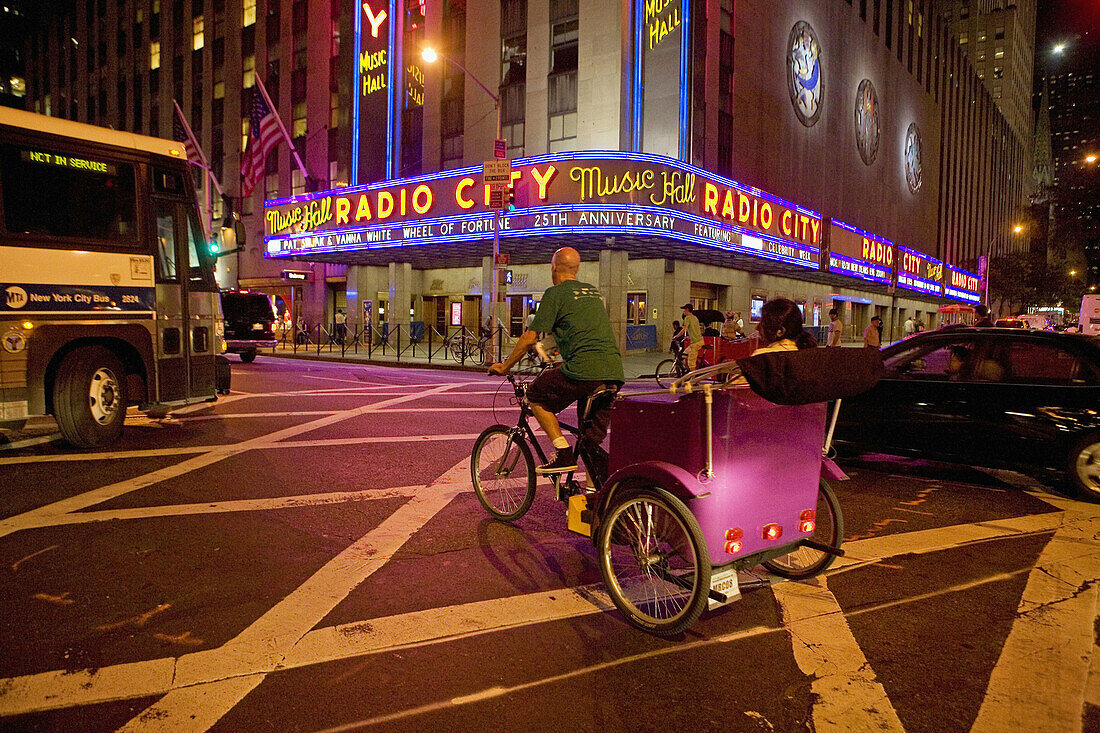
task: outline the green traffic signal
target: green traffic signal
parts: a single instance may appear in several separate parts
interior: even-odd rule
[[[214,255],[218,255],[221,251],[220,244],[216,241],[210,241],[208,244],[208,250],[210,254]]]
[[[513,212],[516,210],[515,195],[514,189],[509,189],[507,195],[506,208],[508,212]]]

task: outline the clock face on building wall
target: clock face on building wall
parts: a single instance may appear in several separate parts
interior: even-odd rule
[[[911,123],[908,128],[905,141],[904,154],[906,178],[910,192],[915,193],[922,185],[922,143],[919,129],[915,123]]]
[[[793,26],[790,34],[787,50],[787,77],[789,94],[796,115],[802,124],[808,127],[814,125],[820,117],[823,98],[823,79],[821,70],[820,45],[812,27],[804,21],[800,21]]]
[[[880,130],[880,112],[876,91],[870,79],[863,79],[858,86],[854,111],[854,119],[857,147],[861,158],[866,165],[871,165],[876,158],[879,146]]]

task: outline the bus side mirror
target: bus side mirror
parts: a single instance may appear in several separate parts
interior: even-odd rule
[[[244,224],[235,213],[228,216],[223,220],[221,228],[221,246],[219,254],[226,254],[243,250],[245,246],[246,237]]]

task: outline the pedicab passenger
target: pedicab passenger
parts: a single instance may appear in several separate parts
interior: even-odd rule
[[[622,362],[608,314],[596,286],[576,280],[580,262],[579,252],[570,247],[563,247],[554,253],[551,264],[553,286],[546,290],[533,320],[504,362],[493,364],[489,369],[489,374],[504,375],[537,342],[539,332],[553,333],[562,359],[561,365],[544,370],[528,387],[527,400],[539,425],[551,440],[557,452],[549,461],[535,469],[536,473],[547,475],[564,473],[578,469],[574,451],[564,436],[556,415],[574,402],[578,402],[578,417],[584,411],[584,399],[604,385],[620,385],[625,381]],[[592,416],[584,437],[597,447],[606,436],[611,409],[608,405]],[[588,471],[603,471],[604,466],[589,466]]]
[[[776,298],[763,305],[757,331],[764,345],[754,351],[752,355],[781,351],[793,351],[818,346],[815,338],[804,328],[803,315],[797,304],[787,298]]]

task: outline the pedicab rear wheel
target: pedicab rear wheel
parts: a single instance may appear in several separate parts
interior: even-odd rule
[[[495,425],[485,429],[476,440],[471,454],[471,474],[476,496],[484,508],[495,518],[510,522],[520,518],[528,511],[534,499],[536,483],[535,464],[530,448],[516,428],[503,425]]]
[[[805,579],[816,575],[827,569],[835,559],[834,555],[810,547],[802,546],[787,554],[779,556],[761,564],[766,570],[785,578],[794,580]],[[843,536],[843,518],[836,496],[828,483],[823,478],[819,485],[816,513],[816,525],[812,540],[839,549]]]
[[[600,571],[612,601],[630,624],[644,631],[660,636],[673,636],[689,628],[699,617],[706,606],[711,580],[711,565],[704,538],[695,518],[682,501],[663,489],[647,488],[628,493],[613,503],[600,525],[597,548]]]

